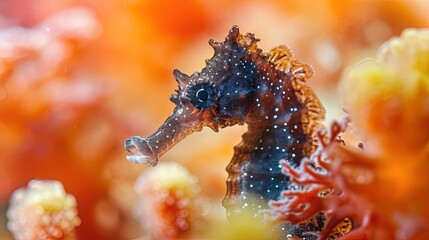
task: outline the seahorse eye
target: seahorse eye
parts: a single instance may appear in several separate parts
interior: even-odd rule
[[[209,94],[208,96],[208,92],[207,90],[203,88],[203,89],[198,90],[196,94],[197,99],[201,102],[204,102],[208,100]]]
[[[211,107],[215,103],[216,99],[216,91],[214,87],[209,83],[197,83],[189,88],[187,95],[191,102],[194,106],[200,109],[205,109]]]

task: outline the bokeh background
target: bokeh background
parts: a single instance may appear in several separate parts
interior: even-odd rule
[[[222,0],[218,1],[109,0],[0,0],[0,239],[13,239],[6,227],[6,212],[11,194],[17,189],[26,186],[31,179],[53,179],[61,181],[67,191],[76,197],[81,224],[77,229],[78,239],[132,239],[144,235],[135,213],[136,196],[134,185],[137,177],[149,168],[125,161],[124,139],[134,135],[146,136],[158,128],[174,107],[168,98],[177,87],[171,73],[175,67],[188,74],[204,68],[204,60],[212,56],[213,50],[207,43],[208,39],[223,40],[232,25],[239,25],[241,32],[254,32],[261,41],[258,45],[264,50],[286,43],[299,59],[312,65],[316,73],[309,83],[319,95],[327,110],[328,120],[344,116],[338,96],[337,84],[347,66],[366,57],[374,56],[380,44],[392,37],[397,36],[406,28],[429,28],[429,3],[423,0],[385,1],[358,0],[294,1],[290,0],[268,1]],[[202,197],[208,204],[207,213],[224,217],[221,201],[225,193],[226,167],[245,127],[232,127],[216,133],[208,129],[192,135],[180,143],[162,158],[162,162],[175,161],[183,165],[198,179]]]

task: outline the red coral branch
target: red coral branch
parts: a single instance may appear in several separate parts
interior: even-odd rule
[[[287,221],[293,224],[306,223],[322,211],[327,219],[323,232],[322,230],[319,234],[320,239],[326,239],[345,218],[351,218],[355,229],[343,237],[343,239],[367,239],[368,233],[372,216],[371,207],[362,199],[347,189],[347,180],[341,170],[343,163],[335,156],[336,150],[346,143],[338,135],[345,130],[349,120],[347,119],[340,122],[334,121],[329,129],[329,134],[325,129],[319,130],[316,134],[319,143],[319,147],[310,158],[303,159],[299,167],[295,168],[285,161],[281,161],[282,168],[282,172],[290,176],[291,180],[299,186],[297,190],[289,190],[282,192],[282,199],[277,201],[272,201],[269,203],[272,213],[271,218],[280,221]]]

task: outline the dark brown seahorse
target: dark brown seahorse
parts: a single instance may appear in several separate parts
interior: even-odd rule
[[[258,40],[252,33],[240,34],[238,27],[234,26],[230,31],[224,42],[208,41],[215,51],[213,58],[206,60],[205,68],[189,76],[175,69],[173,74],[178,84],[178,90],[171,96],[171,100],[176,106],[172,113],[157,131],[147,138],[135,136],[125,141],[125,148],[132,154],[126,158],[133,162],[155,166],[161,156],[178,142],[193,132],[200,131],[204,125],[216,131],[227,126],[247,124],[248,130],[242,137],[241,143],[234,147],[234,155],[228,166],[227,192],[223,202],[229,218],[249,212],[257,217],[260,211],[267,208],[267,201],[278,199],[282,190],[287,189],[289,178],[281,173],[279,160],[284,159],[298,165],[303,157],[309,157],[316,147],[314,132],[324,117],[324,108],[313,91],[304,83],[314,75],[310,66],[295,59],[287,46],[279,46],[266,53],[257,47]]]

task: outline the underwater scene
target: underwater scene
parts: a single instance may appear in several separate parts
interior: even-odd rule
[[[429,32],[429,3],[422,0],[321,0],[230,1],[164,0],[0,0],[0,240],[87,240],[200,240],[232,240],[369,239],[384,240],[429,239]]]

